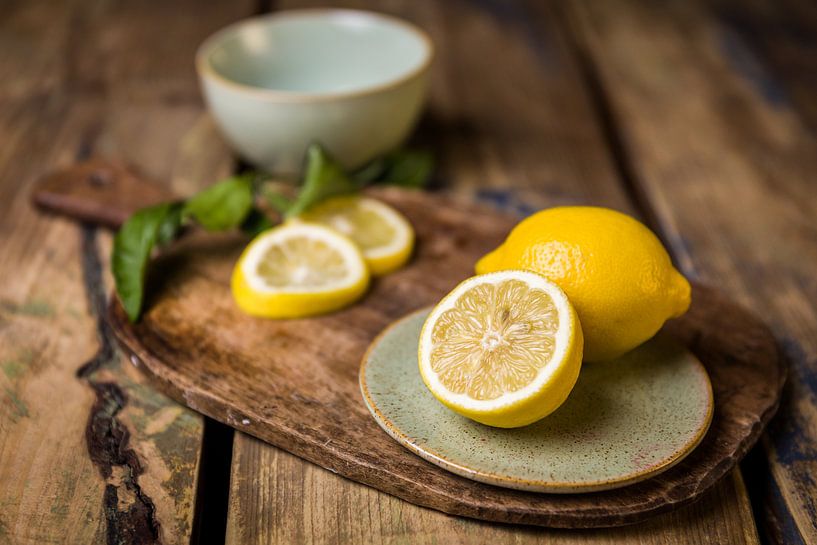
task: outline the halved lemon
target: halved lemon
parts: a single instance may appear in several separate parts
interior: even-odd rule
[[[562,290],[543,276],[525,271],[508,270],[469,278],[461,283],[432,310],[422,329],[418,352],[420,373],[427,387],[438,400],[457,413],[487,425],[509,428],[527,425],[547,416],[564,402],[575,385],[581,366],[583,343],[581,327],[575,311]]]
[[[339,309],[355,301],[365,293],[370,277],[368,269],[358,248],[351,240],[322,225],[299,222],[285,224],[262,233],[247,246],[234,269],[231,282],[234,299],[242,310],[253,315],[274,318],[296,318],[324,313]]]
[[[401,267],[409,260],[414,244],[414,232],[408,220],[399,212],[390,206],[373,198],[357,196],[343,196],[326,200],[299,216],[302,220],[323,224],[349,237],[359,246],[373,275],[385,275]]]

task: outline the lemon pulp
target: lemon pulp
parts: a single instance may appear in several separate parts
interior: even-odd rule
[[[324,226],[298,222],[283,225],[264,232],[248,245],[234,269],[231,283],[234,298],[242,310],[253,315],[276,318],[289,318],[309,316],[339,309],[355,301],[365,293],[369,280],[369,271],[358,248],[347,238]]]
[[[402,214],[388,205],[373,198],[356,196],[344,196],[330,199],[301,214],[300,218],[306,221],[325,225],[348,237],[358,245],[372,273],[376,275],[382,275],[393,271],[404,265],[410,257],[414,242],[414,233],[412,227]]]
[[[324,240],[317,240],[304,235],[288,238],[277,245],[269,247],[258,262],[256,273],[269,287],[286,288],[320,288],[341,282],[348,273],[344,256]]]
[[[500,284],[482,284],[468,290],[455,304],[453,308],[443,313],[433,327],[431,335],[434,345],[432,355],[432,368],[442,383],[449,391],[481,400],[495,399],[506,393],[514,392],[529,384],[553,356],[558,317],[553,301],[544,291],[533,288],[518,280],[511,280]]]
[[[485,424],[502,427],[515,427],[531,423],[547,415],[564,402],[576,381],[581,363],[582,341],[581,328],[575,313],[563,292],[554,284],[536,274],[520,271],[503,271],[470,278],[456,288],[432,311],[423,328],[418,352],[421,375],[434,396],[454,411]]]

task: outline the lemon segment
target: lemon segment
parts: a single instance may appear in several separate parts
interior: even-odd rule
[[[566,296],[557,286],[540,275],[523,271],[503,271],[470,278],[459,285],[432,310],[422,329],[418,351],[420,373],[427,387],[438,400],[457,413],[487,425],[508,428],[527,425],[551,413],[565,401],[576,382],[581,365],[583,345],[582,330],[577,316]]]
[[[244,251],[233,271],[231,285],[234,298],[240,308],[248,314],[272,318],[297,318],[330,312],[351,304],[365,293],[369,282],[369,271],[357,246],[347,238],[324,226],[300,222],[287,224],[266,231],[254,239]]]
[[[305,221],[322,224],[339,232],[353,240],[360,248],[364,258],[372,273],[378,276],[387,274],[403,266],[409,260],[414,244],[414,232],[408,220],[399,212],[390,206],[374,198],[355,196],[344,196],[330,199],[319,204],[300,215],[299,218]]]
[[[682,315],[689,308],[691,290],[689,282],[673,267],[670,257],[658,238],[645,226],[628,215],[602,207],[568,206],[543,210],[525,219],[513,229],[503,244],[479,260],[475,267],[477,274],[509,269],[520,269],[539,273],[558,285],[567,295],[578,313],[585,338],[584,356],[587,361],[610,360],[626,353],[655,335],[667,319]]]

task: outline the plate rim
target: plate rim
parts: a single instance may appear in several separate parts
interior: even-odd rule
[[[368,410],[381,429],[401,445],[416,455],[429,462],[450,472],[465,478],[486,484],[523,491],[556,494],[566,494],[596,492],[620,488],[646,480],[666,471],[684,460],[704,439],[711,425],[714,415],[714,396],[712,384],[704,365],[688,348],[681,346],[693,357],[696,370],[704,379],[707,390],[707,413],[704,419],[704,423],[696,432],[694,437],[661,463],[644,470],[628,474],[620,478],[606,479],[595,481],[571,482],[561,481],[557,482],[517,478],[468,467],[448,459],[431,449],[420,447],[394,425],[376,405],[371,397],[366,379],[366,371],[372,350],[395,328],[421,314],[428,314],[434,306],[428,306],[409,313],[387,325],[369,344],[362,358],[359,373],[359,384],[363,399]]]

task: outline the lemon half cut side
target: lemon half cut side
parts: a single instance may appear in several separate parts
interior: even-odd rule
[[[520,270],[507,270],[469,278],[456,287],[430,312],[421,332],[418,350],[419,369],[426,386],[439,401],[457,413],[487,425],[509,428],[527,425],[547,416],[564,402],[575,385],[581,366],[583,343],[581,327],[575,311],[562,290],[541,275]]]
[[[285,224],[262,233],[247,246],[234,269],[231,282],[233,295],[240,308],[248,314],[272,318],[297,318],[334,311],[352,303],[364,294],[369,284],[369,271],[357,246],[349,239],[324,226],[302,222]]]

